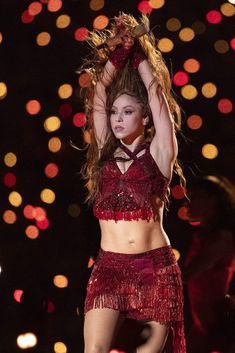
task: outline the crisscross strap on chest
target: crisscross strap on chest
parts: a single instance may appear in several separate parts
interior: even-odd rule
[[[138,146],[137,147],[133,152],[131,151],[124,145],[120,142],[119,141],[118,147],[120,147],[129,157],[130,158],[120,157],[114,157],[114,160],[117,161],[125,161],[134,160],[138,160],[138,153],[144,149],[146,149],[147,144],[145,143],[142,144]]]

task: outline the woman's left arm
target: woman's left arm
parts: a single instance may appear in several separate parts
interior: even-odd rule
[[[169,108],[169,106],[165,95],[153,74],[152,69],[146,58],[139,64],[138,69],[139,73],[148,92],[149,100],[149,104],[151,109],[155,131],[155,135],[151,143],[150,147],[150,151],[158,166],[161,171],[164,175],[170,179],[172,175],[173,166],[178,152],[178,148],[177,141],[175,133],[174,120]]]

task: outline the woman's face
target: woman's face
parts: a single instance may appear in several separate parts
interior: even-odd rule
[[[111,109],[110,120],[112,130],[114,134],[117,139],[123,140],[123,142],[128,144],[133,142],[136,138],[144,133],[145,126],[148,121],[148,117],[143,117],[142,112],[142,107],[140,103],[133,97],[126,94],[122,94],[115,100]]]

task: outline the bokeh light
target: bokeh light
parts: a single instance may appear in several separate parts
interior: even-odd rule
[[[197,36],[198,35],[202,35],[206,30],[206,26],[204,22],[198,20],[198,21],[193,22],[191,26],[191,27]]]
[[[230,45],[233,50],[235,50],[235,38],[232,38],[230,41]]]
[[[177,213],[179,218],[182,220],[186,221],[187,219],[188,221],[187,208],[184,206],[183,206],[179,208]]]
[[[181,93],[184,98],[188,100],[191,100],[196,98],[198,94],[198,92],[195,86],[194,86],[190,84],[188,84],[181,88]]]
[[[74,33],[74,38],[78,41],[85,41],[88,37],[88,33],[89,35],[88,29],[85,27],[80,27],[82,28],[78,28]]]
[[[36,223],[36,225],[39,229],[44,230],[45,230],[49,227],[50,223],[48,219],[46,218],[42,220],[37,220]]]
[[[50,204],[54,202],[56,197],[54,191],[50,189],[46,188],[42,190],[40,194],[40,197],[42,201],[48,204]]]
[[[176,261],[179,261],[180,257],[180,252],[176,249],[174,248],[172,249],[176,259]]]
[[[194,114],[190,116],[189,116],[187,120],[187,124],[189,128],[193,130],[197,130],[200,129],[203,123],[203,121],[201,117],[202,116],[196,115],[198,114]]]
[[[88,87],[90,83],[91,78],[89,74],[87,73],[82,73],[79,77],[79,85],[82,87]]]
[[[16,302],[20,303],[21,302],[21,298],[24,292],[22,289],[16,289],[15,291],[14,289],[13,296]]]
[[[34,219],[35,213],[35,211],[33,210],[35,210],[33,206],[29,204],[28,204],[24,207],[23,211],[24,217],[28,219]]]
[[[5,98],[7,95],[7,87],[6,83],[2,82],[0,82],[0,100]]]
[[[48,148],[52,153],[56,153],[60,151],[62,145],[61,141],[59,137],[52,137],[48,142]]]
[[[216,10],[212,10],[210,11],[206,14],[206,18],[209,23],[212,24],[217,24],[221,22],[222,20],[222,16],[220,12]]]
[[[47,3],[47,7],[48,11],[52,12],[56,12],[60,10],[62,6],[63,5],[62,0],[49,0],[48,5]]]
[[[86,116],[85,114],[80,112],[81,113],[78,113],[74,114],[73,118],[73,122],[74,126],[79,127],[83,127],[86,123]]]
[[[31,239],[37,239],[39,235],[39,231],[37,227],[34,225],[31,225],[27,226],[27,227],[25,231],[26,236]]]
[[[63,103],[59,108],[59,115],[63,118],[67,118],[71,115],[72,111],[72,106],[68,103]]]
[[[138,4],[138,9],[142,14],[146,14],[150,15],[153,9],[149,1],[147,1],[143,0],[145,1],[140,1]]]
[[[53,132],[59,129],[61,125],[61,123],[60,119],[56,116],[50,116],[52,117],[48,117],[44,122],[44,127],[46,131],[50,133],[51,132]]]
[[[188,74],[185,72],[183,71],[179,71],[175,73],[173,77],[173,83],[177,86],[182,86],[188,83],[189,79]]]
[[[194,30],[192,28],[186,27],[182,29],[181,29],[179,33],[179,38],[184,42],[188,42],[194,39],[195,35]]]
[[[183,65],[185,71],[187,71],[189,73],[195,73],[199,71],[200,67],[200,62],[197,60],[193,58],[190,58],[186,60]]]
[[[60,29],[62,29],[66,28],[70,25],[71,21],[71,20],[70,16],[69,16],[65,14],[58,16],[58,18],[56,20],[56,27]]]
[[[4,157],[4,162],[7,167],[11,167],[15,166],[15,165],[17,162],[17,156],[12,152],[8,152]]]
[[[3,41],[3,35],[1,31],[0,34],[0,45]]]
[[[35,334],[31,333],[24,333],[26,334],[22,334],[17,337],[17,344],[19,348],[24,349],[32,348],[32,347],[36,346],[37,342],[37,338]]]
[[[31,23],[34,19],[36,17],[32,15],[27,11],[29,10],[26,10],[22,13],[21,18],[22,23],[27,24]]]
[[[90,268],[94,265],[95,261],[93,257],[90,257],[88,263],[87,267]]]
[[[91,0],[89,5],[91,10],[96,11],[97,11],[101,10],[104,6],[104,0]]]
[[[218,148],[213,144],[205,144],[202,148],[202,153],[203,157],[207,158],[208,159],[215,159],[218,155]]]
[[[91,143],[91,135],[89,131],[87,130],[85,130],[83,134],[83,138],[86,143],[89,144]]]
[[[223,15],[227,17],[231,17],[235,15],[235,8],[232,4],[228,3],[223,3],[220,7],[220,9]]]
[[[166,22],[166,26],[169,31],[175,32],[179,30],[181,26],[181,23],[179,19],[174,17],[172,18],[171,18]]]
[[[52,163],[48,163],[45,168],[44,171],[45,175],[49,178],[53,178],[57,176],[59,169],[57,165],[58,164]]]
[[[5,223],[10,224],[14,224],[16,222],[17,218],[16,213],[14,211],[10,210],[5,210],[7,211],[4,211],[3,215],[3,219]]]
[[[10,204],[16,207],[19,207],[22,203],[22,196],[16,191],[12,191],[9,195],[8,197]]]
[[[56,342],[54,345],[54,352],[57,353],[67,353],[67,349],[66,345],[62,342]]]
[[[202,90],[202,95],[207,98],[212,98],[216,95],[217,91],[217,88],[215,84],[211,82],[209,82],[205,83],[202,87],[201,92]]]
[[[62,275],[58,275],[54,276],[53,282],[56,287],[61,288],[66,288],[68,285],[68,278],[66,276]]]
[[[101,15],[99,16],[98,16],[94,19],[93,24],[94,29],[98,30],[102,30],[106,28],[108,26],[109,22],[109,18],[107,16]]]
[[[36,43],[40,46],[46,46],[50,43],[51,39],[51,37],[50,33],[46,32],[42,32],[38,34],[36,38]]]
[[[35,1],[31,3],[30,4],[28,7],[28,13],[32,16],[38,15],[42,10],[42,5],[39,1]]]
[[[149,0],[149,4],[152,8],[157,9],[158,9],[164,6],[165,2],[165,0]]]
[[[214,44],[214,48],[218,53],[223,54],[229,51],[229,45],[227,41],[225,40],[217,40]]]
[[[39,113],[41,109],[41,106],[39,101],[34,99],[33,100],[29,100],[26,104],[26,111],[31,115],[35,115]]]
[[[185,191],[183,187],[180,185],[179,184],[175,185],[172,189],[172,195],[174,198],[179,200],[184,198],[185,196]]]
[[[75,218],[79,217],[81,210],[79,205],[73,203],[69,205],[68,208],[68,213],[71,217]]]
[[[61,99],[65,99],[69,98],[72,94],[73,93],[73,89],[71,85],[69,84],[64,84],[60,86],[58,90],[58,94]]]
[[[168,38],[162,38],[158,41],[157,46],[158,48],[161,52],[166,53],[171,51],[174,47],[174,45],[172,41]]]
[[[37,206],[38,207],[34,207],[33,210],[33,218],[35,218],[35,220],[39,221],[43,221],[46,217],[46,210],[44,208]]]
[[[233,105],[232,101],[226,98],[222,98],[224,99],[220,99],[218,103],[218,108],[220,112],[224,114],[228,114],[228,113],[232,112],[233,109]]]
[[[16,176],[12,173],[8,172],[10,173],[6,173],[3,179],[3,181],[6,187],[13,187],[16,183]]]

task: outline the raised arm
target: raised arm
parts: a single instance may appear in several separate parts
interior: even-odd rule
[[[151,143],[150,147],[150,151],[158,166],[163,174],[170,179],[172,175],[173,166],[178,152],[177,140],[176,140],[173,116],[170,111],[168,103],[165,95],[163,92],[161,87],[156,80],[153,74],[152,69],[146,58],[138,65],[138,70],[143,81],[148,91],[149,100],[149,104],[151,109],[155,131],[155,135]]]

